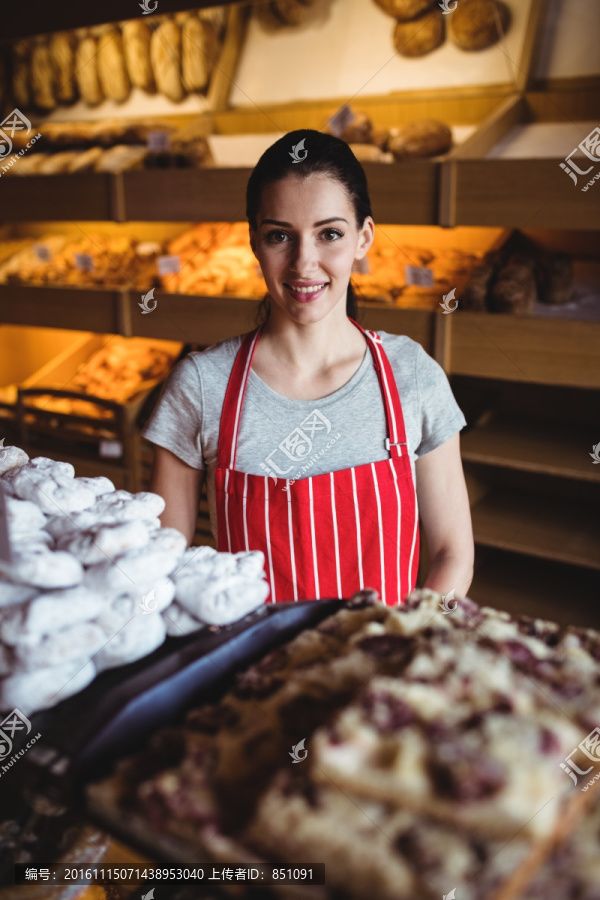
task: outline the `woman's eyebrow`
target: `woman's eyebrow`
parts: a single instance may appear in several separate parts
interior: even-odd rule
[[[319,221],[314,223],[313,227],[317,227],[337,221],[341,221],[347,224],[347,220],[341,217],[332,217],[327,219]],[[270,224],[285,227],[292,228],[291,223],[270,219],[263,219],[260,224],[262,225],[266,224]]]

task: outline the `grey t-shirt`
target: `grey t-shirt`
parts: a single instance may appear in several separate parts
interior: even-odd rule
[[[238,440],[236,469],[245,473],[295,480],[390,458],[384,444],[387,433],[384,404],[371,352],[367,346],[363,362],[349,381],[337,391],[318,400],[289,399],[276,393],[250,369]],[[232,367],[244,336],[235,336],[200,352],[191,352],[172,369],[164,385],[152,415],[142,432],[146,439],[169,450],[192,467],[207,470],[207,491],[212,533],[217,535],[214,481],[222,405]],[[444,370],[417,342],[408,337],[379,331],[383,346],[392,366],[401,401],[414,481],[415,473],[414,461],[442,444],[466,425],[466,420],[454,397]]]

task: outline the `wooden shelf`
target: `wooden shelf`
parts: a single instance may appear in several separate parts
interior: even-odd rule
[[[600,387],[600,322],[458,311],[451,317],[450,354],[445,368],[448,373],[496,379],[596,389]]]
[[[593,442],[590,429],[568,423],[558,427],[556,422],[537,419],[525,419],[497,414],[491,416],[461,437],[461,454],[463,461],[479,463],[596,483],[600,485],[600,466],[594,465],[589,456]]]
[[[557,561],[600,571],[600,541],[597,528],[597,505],[573,500],[563,496],[505,489],[490,491],[471,508],[475,545],[493,547],[543,559]]]
[[[0,200],[4,221],[59,221],[86,220],[90,221],[117,220],[115,210],[118,202],[115,193],[118,186],[114,175],[97,173],[14,176],[0,178]]]
[[[600,628],[600,573],[587,569],[579,569],[559,563],[536,559],[488,548],[477,549],[475,564],[475,572],[469,595],[477,603],[506,611],[514,615],[523,614],[555,621],[562,625],[573,625]]]
[[[2,323],[62,328],[93,332],[123,334],[124,328],[127,296],[125,292],[90,288],[30,286],[26,285],[0,285],[0,314]]]

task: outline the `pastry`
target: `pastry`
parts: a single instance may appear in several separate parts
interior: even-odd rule
[[[29,585],[17,584],[3,580],[0,576],[0,609],[5,609],[14,605],[23,603],[35,596],[39,593],[38,588]]]
[[[510,11],[507,5],[501,0],[460,0],[457,7],[449,18],[448,26],[450,39],[460,48],[466,50],[480,50],[495,44],[506,31],[510,22]]]
[[[123,490],[118,490],[102,496],[98,499],[91,510],[92,514],[101,516],[106,513],[112,517],[115,522],[136,519],[149,519],[161,515],[165,507],[165,500],[157,494],[150,492],[139,492],[134,494]]]
[[[163,643],[166,636],[166,628],[163,619],[160,615],[150,615],[145,617],[135,616],[107,641],[97,655],[95,661],[98,671],[129,663],[146,656]],[[104,642],[106,637],[103,631]]]
[[[105,633],[98,624],[90,621],[81,621],[41,635],[36,639],[30,634],[27,641],[21,641],[13,646],[13,652],[17,667],[16,671],[34,671],[38,669],[42,659],[45,666],[52,667],[64,665],[86,665],[106,642]]]
[[[190,578],[176,579],[176,598],[180,605],[194,617],[207,624],[228,624],[241,618],[260,606],[267,600],[270,592],[268,583],[263,579],[250,581],[245,577],[234,575],[221,578],[199,579]]]
[[[48,155],[46,161],[36,170],[41,174],[57,174],[71,170],[73,164],[77,159],[79,155],[76,151],[63,151],[61,152]]]
[[[52,34],[49,40],[49,50],[53,76],[54,92],[56,99],[59,103],[69,104],[75,101],[77,96],[77,90],[75,76],[75,56],[77,41],[74,33],[66,31]]]
[[[136,520],[109,524],[104,523],[82,530],[71,531],[57,540],[57,549],[64,550],[77,558],[85,566],[97,565],[114,559],[131,550],[140,548],[149,543],[149,533],[143,521]]]
[[[205,625],[193,616],[176,602],[174,602],[162,613],[165,624],[167,636],[178,637],[192,633],[205,627]]]
[[[73,173],[82,172],[89,172],[94,170],[96,165],[101,158],[104,151],[99,147],[92,147],[84,151],[77,153],[73,159],[69,168],[69,172]]]
[[[35,502],[27,500],[22,500],[15,497],[7,497],[6,504],[7,519],[9,531],[12,537],[18,533],[26,533],[45,528],[46,520],[46,516]]]
[[[147,150],[145,146],[141,147],[129,145],[117,145],[105,151],[99,159],[95,166],[95,171],[100,172],[117,172],[127,170],[142,169]]]
[[[0,477],[11,469],[20,467],[26,464],[29,460],[28,454],[20,448],[15,446],[9,445],[0,449]]]
[[[489,298],[490,311],[499,313],[507,312],[519,315],[525,315],[532,312],[537,301],[537,291],[535,275],[535,261],[530,257],[519,254],[512,254],[507,261],[500,269],[490,291]]]
[[[56,107],[56,100],[53,89],[53,74],[49,46],[46,38],[35,38],[31,58],[31,84],[33,104],[42,111],[50,111]]]
[[[15,583],[36,586],[44,589],[63,588],[72,587],[81,583],[83,579],[83,570],[79,561],[69,554],[64,552],[54,552],[39,548],[32,548],[13,553],[11,563],[0,560],[0,575]]]
[[[50,515],[55,515],[61,512],[67,514],[85,509],[93,505],[96,498],[92,491],[83,485],[77,484],[74,478],[61,474],[58,470],[50,471],[30,469],[24,466],[12,481],[12,487],[18,498],[35,501],[42,510]]]
[[[121,35],[118,29],[109,27],[98,40],[98,75],[103,92],[106,97],[118,103],[124,102],[130,94],[131,86],[126,67]]]
[[[154,93],[156,89],[150,57],[151,30],[147,22],[137,19],[132,19],[122,24],[123,49],[128,73],[132,86],[141,88],[147,93]]]
[[[188,546],[187,538],[177,529],[170,527],[163,527],[156,532],[150,539],[148,546],[151,551],[156,552],[167,552],[174,553],[179,560]]]
[[[181,102],[185,95],[181,79],[181,31],[173,21],[166,19],[152,34],[150,51],[152,68],[158,91],[174,102]]]
[[[106,635],[111,637],[117,633],[123,625],[130,621],[135,616],[141,616],[145,618],[151,615],[157,615],[167,610],[172,604],[175,592],[175,587],[172,581],[167,578],[159,582],[153,587],[145,586],[134,592],[119,594],[113,597],[104,607],[97,619],[98,624],[104,629]]]
[[[199,20],[197,16],[192,13],[186,17],[181,30],[181,58],[183,86],[187,92],[197,92],[205,90],[208,80],[209,71],[207,63],[207,57],[204,46],[205,34],[204,24]]]
[[[79,40],[77,48],[75,65],[76,69],[76,76],[79,92],[84,102],[90,106],[98,106],[104,99],[104,95],[99,78],[98,69],[98,48],[96,39],[90,35]]]
[[[101,597],[80,586],[43,593],[38,595],[26,602],[21,603],[6,610],[0,621],[0,637],[7,644],[13,645],[35,643],[45,634],[49,634],[77,623],[93,620],[101,613],[104,604]]]
[[[0,709],[5,711],[17,708],[26,716],[30,716],[33,712],[53,706],[70,696],[84,689],[94,678],[96,674],[95,664],[91,661],[82,666],[78,663],[72,664],[65,663],[54,667],[45,667],[22,673],[17,673],[0,680]]]
[[[407,21],[417,17],[433,6],[432,0],[374,0],[377,4],[384,12],[400,21]]]
[[[388,149],[398,160],[410,158],[437,155],[447,152],[452,145],[452,132],[449,126],[439,120],[423,119],[406,124],[391,135],[388,141]]]
[[[432,9],[418,18],[408,21],[398,21],[393,31],[393,45],[400,55],[407,57],[420,57],[429,53],[441,45],[444,41],[444,23],[442,11],[435,5]]]
[[[78,477],[75,479],[76,483],[80,484],[92,490],[95,496],[100,497],[108,493],[111,493],[115,491],[115,487],[112,481],[105,476],[99,476],[95,477]]]
[[[37,151],[19,159],[19,163],[10,169],[6,174],[10,174],[20,176],[24,176],[36,174],[45,164],[51,155]]]
[[[178,563],[178,555],[172,552],[164,551],[153,551],[148,546],[128,551],[119,557],[117,566],[110,560],[88,567],[85,572],[84,583],[90,590],[108,594],[116,594],[133,591],[141,585],[152,584],[161,580],[172,573]]]

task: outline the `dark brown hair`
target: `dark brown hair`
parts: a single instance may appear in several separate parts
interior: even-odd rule
[[[354,208],[357,226],[361,228],[367,216],[372,216],[371,204],[364,169],[351,150],[347,143],[336,137],[311,129],[300,129],[288,133],[274,143],[262,154],[249,179],[246,192],[246,216],[252,229],[257,231],[257,216],[264,187],[291,175],[302,178],[315,174],[324,174],[337,181],[343,186]],[[346,312],[349,317],[356,319],[358,313],[357,298],[353,286],[349,282],[346,301]],[[307,153],[300,163],[293,161],[291,149],[304,140],[303,148],[297,154]],[[266,296],[259,309],[259,318],[266,318],[270,309]]]

